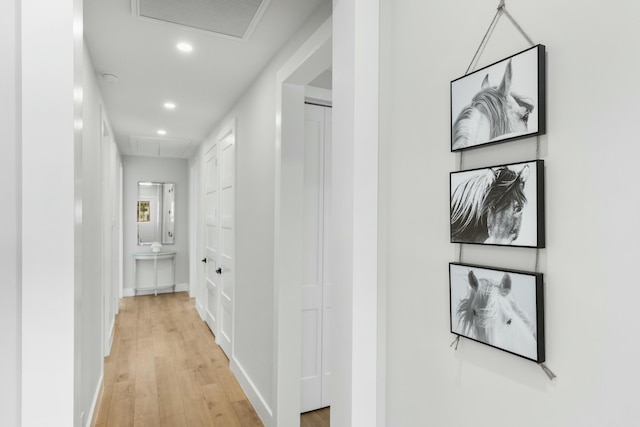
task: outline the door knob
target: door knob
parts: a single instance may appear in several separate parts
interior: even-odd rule
[[[217,274],[222,274],[222,270],[223,269],[219,268],[215,270]]]
[[[206,263],[207,263],[207,258],[206,257],[202,259],[201,262]]]

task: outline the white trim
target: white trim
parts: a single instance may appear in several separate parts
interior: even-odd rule
[[[98,414],[96,410],[100,411],[99,410],[99,403],[101,403],[104,392],[104,367],[100,378],[98,382],[97,388],[90,408],[88,416],[86,418],[85,427],[94,426]]]
[[[304,98],[306,85],[332,65],[332,17],[323,23],[276,74],[276,113],[274,219],[274,402],[274,423],[279,427],[298,427],[300,422],[301,322],[301,289],[303,266],[302,252],[303,245],[302,214],[304,148],[300,142],[304,140]]]
[[[200,317],[203,321],[206,321],[206,313],[204,308],[202,305],[201,301],[198,299],[196,299],[195,303],[195,307]]]
[[[333,66],[333,145],[335,149],[332,156],[332,181],[340,184],[332,186],[332,237],[329,246],[333,288],[333,341],[332,390],[336,394],[332,396],[331,425],[379,427],[384,426],[385,396],[384,389],[385,365],[380,363],[380,356],[383,352],[385,323],[379,323],[379,311],[384,314],[384,301],[380,299],[378,283],[378,161],[379,23],[379,0],[355,0],[348,2],[335,2],[333,12],[334,25]]]
[[[247,396],[250,402],[256,411],[260,419],[263,423],[265,427],[270,427],[275,426],[274,421],[273,412],[255,385],[235,357],[231,359],[230,365],[230,369],[237,379],[241,387]]]
[[[105,350],[105,357],[110,355],[110,353],[112,346],[114,337],[115,329],[115,315],[114,315],[111,320],[111,325],[108,338],[107,347]]]
[[[124,264],[123,260],[124,256],[124,180],[123,165],[120,157],[119,166],[119,237],[119,274],[118,297],[120,300],[123,296],[124,282]],[[114,317],[119,311],[119,304],[116,304],[115,308]]]
[[[193,163],[189,168],[189,181],[188,185],[189,189],[188,198],[188,219],[188,237],[189,241],[188,245],[189,261],[189,294],[192,299],[197,296],[196,290],[197,288],[197,262],[199,262],[197,255],[197,250],[196,237],[197,233],[196,228],[197,227],[196,196],[197,191],[196,186],[196,174],[198,173],[197,164]]]
[[[146,295],[150,295],[154,294],[154,289],[144,290],[138,290],[137,292],[132,288],[125,288],[123,291],[124,297],[128,297]],[[175,292],[184,292],[188,292],[189,288],[189,283],[181,283],[176,285]],[[174,292],[170,287],[162,289],[158,288],[158,294],[163,293],[170,293]]]
[[[323,106],[332,107],[332,90],[310,86],[305,86],[305,102],[316,103]]]

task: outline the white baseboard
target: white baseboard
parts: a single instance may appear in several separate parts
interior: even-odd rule
[[[262,396],[235,357],[231,359],[230,366],[231,371],[233,372],[252,405],[265,427],[273,427],[273,422],[274,422],[272,410]]]
[[[199,300],[196,299],[196,304],[195,302],[196,309],[200,317],[203,321],[206,321],[205,314],[206,316],[204,308]]]
[[[112,346],[114,337],[115,327],[115,316],[112,320],[110,329],[109,334],[109,338],[108,342],[107,347],[105,350],[105,354],[104,355],[105,357],[110,355],[110,353]]]
[[[92,403],[88,416],[85,423],[85,427],[91,427],[95,426],[97,415],[97,411],[99,410],[98,406],[102,399],[104,389],[103,385],[104,375],[104,371],[100,378]]]
[[[133,288],[123,288],[123,297],[129,297],[139,295],[150,295],[154,294],[154,290],[140,290],[136,292]],[[181,283],[176,285],[175,292],[188,292],[189,288],[189,283]],[[169,293],[173,292],[172,288],[158,289],[158,294],[163,293]]]

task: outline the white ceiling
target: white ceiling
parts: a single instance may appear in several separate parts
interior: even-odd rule
[[[331,0],[262,0],[267,5],[257,23],[245,40],[222,37],[213,33],[161,21],[134,17],[131,0],[84,0],[84,31],[89,52],[98,76],[106,73],[118,75],[119,79],[115,84],[98,78],[108,116],[121,154],[187,158],[230,108],[278,50],[283,46],[321,2]],[[203,7],[208,2],[222,3],[218,0],[185,1],[181,0],[163,0],[163,3],[185,4],[180,7]],[[176,44],[185,40],[193,45],[193,51],[187,54],[177,51]],[[167,101],[175,102],[176,108],[170,112],[162,106]],[[157,135],[159,129],[167,130],[165,136]]]

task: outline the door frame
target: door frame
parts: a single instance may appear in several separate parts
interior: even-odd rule
[[[335,425],[351,425],[384,426],[386,414],[385,396],[386,366],[385,357],[386,335],[385,283],[383,279],[384,265],[378,263],[378,229],[378,128],[379,54],[381,43],[379,36],[379,0],[357,0],[353,2],[334,2],[333,14],[303,45],[278,72],[276,80],[276,133],[274,251],[274,371],[275,425],[282,427],[299,426],[301,350],[300,281],[302,274],[301,252],[302,196],[300,159],[303,153],[297,142],[302,140],[304,84],[323,61],[333,69],[333,130],[332,179],[342,183],[332,189],[332,235],[341,237],[330,241],[333,292],[332,365],[332,393],[331,422]]]
[[[198,291],[199,281],[197,263],[201,261],[198,256],[197,245],[197,227],[198,205],[197,189],[198,187],[199,162],[193,162],[189,167],[189,191],[188,195],[189,223],[188,231],[189,247],[189,284],[188,289],[190,298],[196,298],[196,309],[198,301]]]
[[[282,427],[299,426],[301,388],[300,383],[302,334],[301,309],[303,266],[303,180],[304,148],[300,141],[304,140],[305,86],[332,65],[332,19],[328,18],[311,36],[278,72],[276,76],[276,109],[275,174],[274,261],[274,389],[275,401],[274,424]]]

